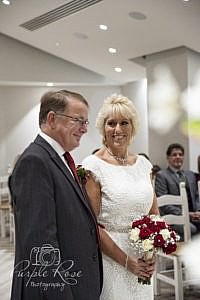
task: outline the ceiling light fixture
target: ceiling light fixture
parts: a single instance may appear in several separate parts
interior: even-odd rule
[[[109,52],[113,54],[114,54],[118,51],[117,50],[116,48],[112,48],[112,47],[108,49]]]
[[[76,32],[73,34],[76,38],[84,40],[89,38],[88,37],[86,34],[80,32]]]
[[[49,81],[46,85],[50,87],[54,86],[54,83],[50,82]]]
[[[101,24],[100,26],[99,24],[99,28],[102,30],[106,31],[108,28],[108,26],[106,25]]]
[[[132,11],[134,12],[129,12],[129,16],[134,19],[137,20],[141,21],[146,19],[148,17],[146,15],[142,13],[137,11]]]
[[[60,42],[56,42],[56,45],[57,47],[60,46]]]
[[[115,67],[114,70],[119,73],[122,72],[122,68],[118,67]]]
[[[2,0],[2,3],[6,5],[10,5],[12,3],[8,0]]]

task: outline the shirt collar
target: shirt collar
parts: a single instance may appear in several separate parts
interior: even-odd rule
[[[184,171],[181,169],[177,169],[171,166],[169,166],[169,168],[172,172],[177,173],[179,171]]]
[[[39,132],[41,133],[39,133],[42,138],[51,145],[52,148],[56,151],[58,155],[62,157],[65,152],[65,151],[61,145],[55,140],[53,138],[49,136],[45,133],[41,131]]]

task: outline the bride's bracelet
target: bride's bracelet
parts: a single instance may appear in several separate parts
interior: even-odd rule
[[[127,269],[128,261],[129,256],[127,255],[126,254],[125,266],[124,265],[125,269]]]

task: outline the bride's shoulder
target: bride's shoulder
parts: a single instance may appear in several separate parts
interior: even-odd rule
[[[152,168],[152,164],[149,159],[148,159],[142,155],[137,155],[137,161],[139,165],[148,170],[151,170]]]
[[[93,160],[94,154],[93,156],[92,154],[88,156],[83,159],[82,163],[91,162],[89,161]]]
[[[101,164],[101,160],[103,160],[101,151],[99,150],[93,154],[91,154],[85,158],[84,159],[82,162],[82,164],[86,166],[90,166],[94,167],[95,166],[99,166]]]
[[[101,148],[96,154],[95,152],[95,156],[100,160],[105,162],[110,163],[110,160],[108,156],[107,152],[105,148]]]
[[[129,153],[128,156],[128,161],[129,165],[134,165],[136,162],[138,158],[138,156],[132,153]]]

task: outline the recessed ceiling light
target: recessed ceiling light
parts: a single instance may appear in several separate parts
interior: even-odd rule
[[[55,83],[50,82],[49,81],[46,85],[50,87],[55,85],[53,84]]]
[[[56,46],[60,46],[60,42],[56,42]]]
[[[183,0],[183,2],[189,2],[191,0]]]
[[[11,4],[9,0],[2,0],[2,3],[6,5],[10,5]]]
[[[122,68],[118,67],[115,67],[114,69],[115,71],[120,73],[121,71],[122,73]]]
[[[109,48],[108,51],[113,54],[117,52],[117,49],[113,48]]]
[[[129,12],[129,16],[134,19],[137,20],[143,20],[147,18],[147,16],[142,13],[135,11],[131,12]]]
[[[105,31],[106,29],[107,31],[108,27],[107,25],[100,24],[102,25],[99,25],[99,27],[100,29]]]

